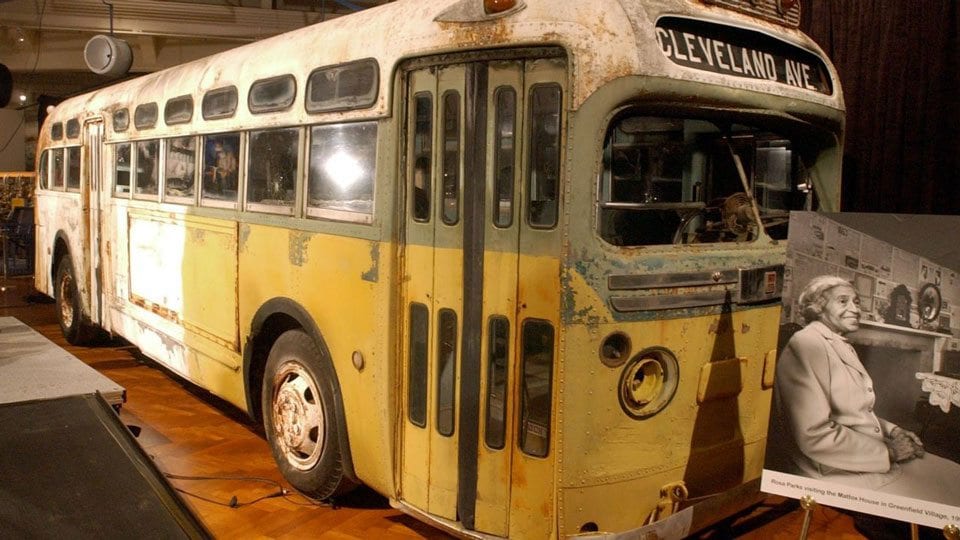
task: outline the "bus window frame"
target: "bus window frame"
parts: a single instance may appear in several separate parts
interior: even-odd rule
[[[306,155],[307,126],[301,125],[266,127],[259,129],[252,129],[244,131],[246,142],[241,166],[244,170],[242,190],[243,210],[251,212],[294,217],[298,213],[300,206],[298,199],[306,184],[303,180],[306,169],[304,162]],[[249,199],[250,158],[249,153],[251,148],[250,139],[254,133],[266,133],[289,130],[295,130],[298,136],[296,153],[297,163],[294,171],[293,200],[289,204],[277,205],[251,201]]]
[[[309,219],[354,223],[365,225],[373,224],[377,209],[377,194],[378,178],[381,171],[379,160],[384,151],[381,146],[385,144],[385,138],[382,134],[382,126],[379,118],[362,118],[336,122],[307,124],[305,141],[303,185],[300,191],[303,195],[302,208],[303,216]],[[310,178],[309,173],[314,130],[315,128],[356,125],[371,124],[376,130],[374,141],[374,155],[372,161],[374,168],[371,180],[371,208],[369,213],[327,208],[322,208],[310,205]]]
[[[200,137],[192,134],[180,136],[167,137],[161,138],[161,145],[160,152],[162,156],[160,180],[161,189],[159,194],[161,202],[169,204],[176,204],[182,206],[197,206],[197,202],[199,193],[199,169],[198,164],[200,160],[198,150]],[[194,156],[193,171],[194,191],[192,197],[185,197],[167,194],[167,161],[168,147],[171,141],[175,139],[184,139],[186,138],[192,139],[194,143]]]
[[[49,185],[52,191],[65,191],[66,178],[65,175],[65,147],[57,147],[55,148],[51,148],[50,181]],[[56,161],[59,153],[60,163],[59,169],[60,173],[59,180],[59,185],[55,184],[54,181],[57,177],[57,170]]]
[[[69,192],[78,193],[81,191],[83,179],[82,170],[82,147],[78,145],[64,147],[64,191]],[[73,159],[70,154],[74,154],[78,163],[76,169],[76,182],[75,187],[71,187],[70,182],[71,178],[70,173],[73,163]]]
[[[201,165],[199,169],[198,198],[200,207],[236,210],[241,209],[241,202],[245,197],[245,169],[244,165],[246,161],[246,137],[247,131],[241,130],[223,132],[205,133],[200,136],[200,144],[199,149]],[[205,196],[206,177],[205,172],[207,166],[206,143],[209,138],[214,137],[235,136],[237,137],[236,159],[237,163],[237,177],[236,198],[232,200],[226,199],[218,199]]]
[[[160,196],[164,189],[162,178],[162,174],[164,165],[163,160],[162,139],[158,138],[150,138],[131,141],[133,145],[131,149],[132,154],[136,154],[136,158],[132,160],[134,174],[131,179],[131,189],[132,199],[138,200],[159,202]],[[138,194],[137,191],[141,174],[139,161],[140,159],[140,144],[146,145],[152,143],[157,143],[156,172],[156,193]]]
[[[111,148],[110,154],[111,158],[111,171],[112,177],[111,198],[130,200],[132,198],[133,186],[133,181],[135,174],[135,153],[133,150],[134,141],[126,140],[107,145]],[[128,180],[127,189],[124,193],[117,191],[117,154],[118,148],[123,145],[129,146]]]

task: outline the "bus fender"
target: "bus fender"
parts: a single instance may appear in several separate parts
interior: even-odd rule
[[[284,297],[277,297],[269,300],[260,307],[251,322],[251,331],[244,346],[243,355],[244,384],[248,410],[253,418],[261,422],[263,413],[260,409],[260,394],[262,386],[262,376],[269,348],[279,335],[288,330],[299,328],[311,336],[322,353],[322,357],[318,359],[323,370],[328,370],[332,376],[330,381],[335,398],[333,406],[337,428],[340,434],[339,443],[344,476],[350,480],[359,483],[354,470],[347,429],[339,380],[328,349],[319,329],[307,310],[294,300]]]

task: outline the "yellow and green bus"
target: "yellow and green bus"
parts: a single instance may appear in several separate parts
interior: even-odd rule
[[[689,533],[756,500],[767,431],[784,269],[786,221],[789,210],[838,210],[844,107],[836,72],[822,51],[798,29],[801,5],[795,0],[399,0],[65,100],[50,113],[39,134],[36,287],[54,297],[66,339],[77,344],[105,332],[128,339],[156,362],[261,419],[278,465],[289,483],[314,498],[328,498],[362,482],[388,497],[396,507],[463,537],[541,538],[642,532],[645,525]]]

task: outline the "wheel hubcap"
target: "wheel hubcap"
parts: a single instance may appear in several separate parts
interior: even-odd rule
[[[297,469],[306,470],[316,465],[322,453],[324,442],[324,423],[323,406],[315,381],[299,363],[290,361],[282,365],[273,380],[274,396],[272,415],[275,437],[287,461]]]
[[[59,308],[61,320],[66,328],[72,327],[74,315],[73,302],[73,297],[72,278],[67,272],[61,278],[59,285]]]

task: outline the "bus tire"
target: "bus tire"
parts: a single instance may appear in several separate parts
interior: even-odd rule
[[[344,477],[343,462],[340,452],[340,437],[334,405],[336,397],[332,379],[335,375],[327,359],[322,358],[322,353],[312,338],[302,330],[287,330],[277,338],[269,353],[265,369],[261,396],[264,428],[275,460],[285,479],[299,491],[313,498],[323,500],[342,493],[352,487],[352,483]]]
[[[54,293],[57,316],[62,332],[68,343],[75,345],[83,345],[91,342],[96,334],[96,328],[84,321],[80,297],[70,255],[64,255],[59,262],[57,268]]]

